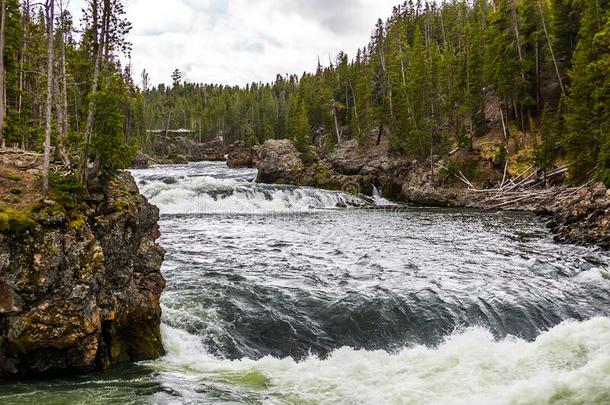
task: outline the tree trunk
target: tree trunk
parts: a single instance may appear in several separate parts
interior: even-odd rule
[[[20,59],[19,74],[19,93],[18,98],[17,111],[20,121],[23,107],[23,98],[24,86],[25,74],[24,70],[25,68],[26,56],[28,44],[28,29],[29,15],[30,9],[29,0],[26,0],[24,3],[22,13],[22,21],[23,39]],[[25,148],[25,144],[24,135],[22,135],[22,148],[26,149]],[[0,136],[1,139],[1,133]]]
[[[557,61],[555,57],[550,38],[547,29],[544,14],[540,0],[538,0],[538,6],[545,34],[553,62],[562,93],[565,94],[565,90],[559,69]]]
[[[45,118],[46,122],[45,131],[44,154],[43,174],[42,185],[42,192],[45,197],[48,193],[49,183],[50,149],[52,125],[52,112],[54,72],[54,34],[53,30],[54,20],[54,0],[47,0],[46,7],[47,29],[47,44],[48,48],[47,57],[47,90],[46,111]]]
[[[68,115],[66,73],[65,48],[65,28],[63,12],[63,1],[60,0],[61,27],[60,30],[60,58],[59,65],[60,77],[56,78],[55,82],[55,92],[58,127],[59,131],[56,154],[61,160],[65,167],[70,167],[71,163],[66,148],[66,140],[69,129]]]
[[[523,68],[523,51],[522,51],[520,35],[518,23],[518,19],[516,9],[515,0],[511,0],[511,7],[513,24],[515,35],[517,51],[520,64],[520,73],[522,78],[525,82],[525,74]]]
[[[5,33],[6,15],[7,9],[6,4],[6,0],[2,0],[1,5],[0,30],[0,147],[4,147],[4,139],[3,134],[5,119],[5,115],[6,111],[5,106],[6,102],[5,99],[5,71],[4,60],[5,38]]]
[[[164,136],[162,146],[162,157],[166,157],[167,150],[167,146],[171,117],[171,108],[168,113],[165,131],[164,132]]]
[[[337,101],[333,100],[331,101],[332,105],[332,113],[334,120],[336,132],[337,141],[338,145],[341,145],[341,135],[339,130],[337,114],[337,109],[336,102]]]
[[[98,0],[93,0],[93,28],[95,32],[94,37],[94,42],[97,46],[96,53],[93,76],[93,81],[91,91],[85,130],[85,144],[81,161],[81,166],[80,170],[81,176],[81,181],[87,182],[87,169],[89,158],[89,149],[92,136],[95,113],[95,96],[98,90],[100,77],[101,61],[104,50],[104,30],[99,30],[99,19]],[[104,7],[102,18],[102,27],[106,25],[104,24],[108,10]]]
[[[353,101],[354,105],[354,112],[357,125],[358,133],[360,137],[362,132],[361,130],[360,121],[358,114],[357,105],[357,101],[353,86],[352,85],[351,81],[348,77],[348,83],[350,87],[352,94]]]

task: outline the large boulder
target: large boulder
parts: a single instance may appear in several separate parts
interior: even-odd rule
[[[132,169],[146,169],[150,167],[150,157],[147,155],[142,153],[138,153],[132,160],[130,167]]]
[[[285,140],[267,140],[258,150],[258,160],[256,164],[258,171],[257,182],[266,183],[293,184],[298,185],[303,184],[304,165],[301,159],[299,151],[297,150],[292,141],[284,139]]]
[[[160,331],[161,310],[159,301],[165,282],[160,271],[164,251],[155,241],[159,234],[157,223],[160,213],[139,192],[130,174],[122,173],[68,214],[63,205],[51,200],[43,200],[27,214],[3,213],[5,219],[14,216],[13,226],[0,227],[0,376],[26,377],[103,368],[113,363],[154,358],[163,353]]]
[[[335,148],[329,155],[327,160],[332,166],[334,170],[343,175],[358,175],[371,159],[371,157],[362,153],[356,140],[353,139],[345,141],[342,145]]]

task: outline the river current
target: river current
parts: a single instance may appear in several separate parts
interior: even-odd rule
[[[162,333],[167,355],[160,359],[76,377],[0,385],[0,404],[84,403],[183,404],[188,403],[337,404],[608,404],[610,395],[610,255],[597,249],[555,243],[541,219],[525,214],[405,208],[396,207],[381,198],[363,199],[345,193],[286,186],[254,184],[255,169],[230,170],[222,163],[199,163],[132,171],[141,191],[161,209],[161,243],[168,252],[162,269],[168,285],[162,297],[163,320]]]

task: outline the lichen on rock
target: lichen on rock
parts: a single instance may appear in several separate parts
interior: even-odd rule
[[[160,272],[164,251],[156,242],[159,213],[139,192],[130,174],[122,173],[81,203],[77,212],[68,213],[52,201],[44,201],[30,212],[31,228],[19,233],[0,230],[0,376],[26,377],[106,367],[120,361],[149,359],[161,355],[163,351],[159,328],[161,312],[159,301],[165,282]]]

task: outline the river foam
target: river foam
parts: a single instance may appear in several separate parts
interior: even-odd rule
[[[168,168],[161,174],[158,169],[139,170],[136,175],[141,192],[147,196],[151,202],[159,207],[161,214],[202,214],[235,213],[241,214],[287,212],[305,212],[313,210],[368,206],[372,203],[354,195],[338,191],[330,191],[284,185],[257,184],[252,182],[256,172],[251,169],[241,169],[234,171],[240,173],[241,177],[225,169],[224,172],[216,166],[225,163],[206,163],[205,170],[211,175],[201,175],[194,172],[196,165]],[[210,174],[210,167],[214,169]]]
[[[162,331],[168,355],[162,360],[165,367],[214,382],[220,386],[231,385],[245,397],[255,393],[268,399],[268,403],[381,404],[540,404],[547,403],[570,404],[578,403],[593,404],[610,403],[610,318],[600,317],[581,322],[567,321],[541,334],[532,342],[510,337],[497,341],[489,330],[482,328],[472,328],[452,334],[436,347],[416,346],[408,347],[396,352],[356,350],[346,347],[333,351],[325,360],[312,356],[302,361],[266,357],[259,360],[222,360],[208,354],[200,339],[183,331],[165,325]]]

